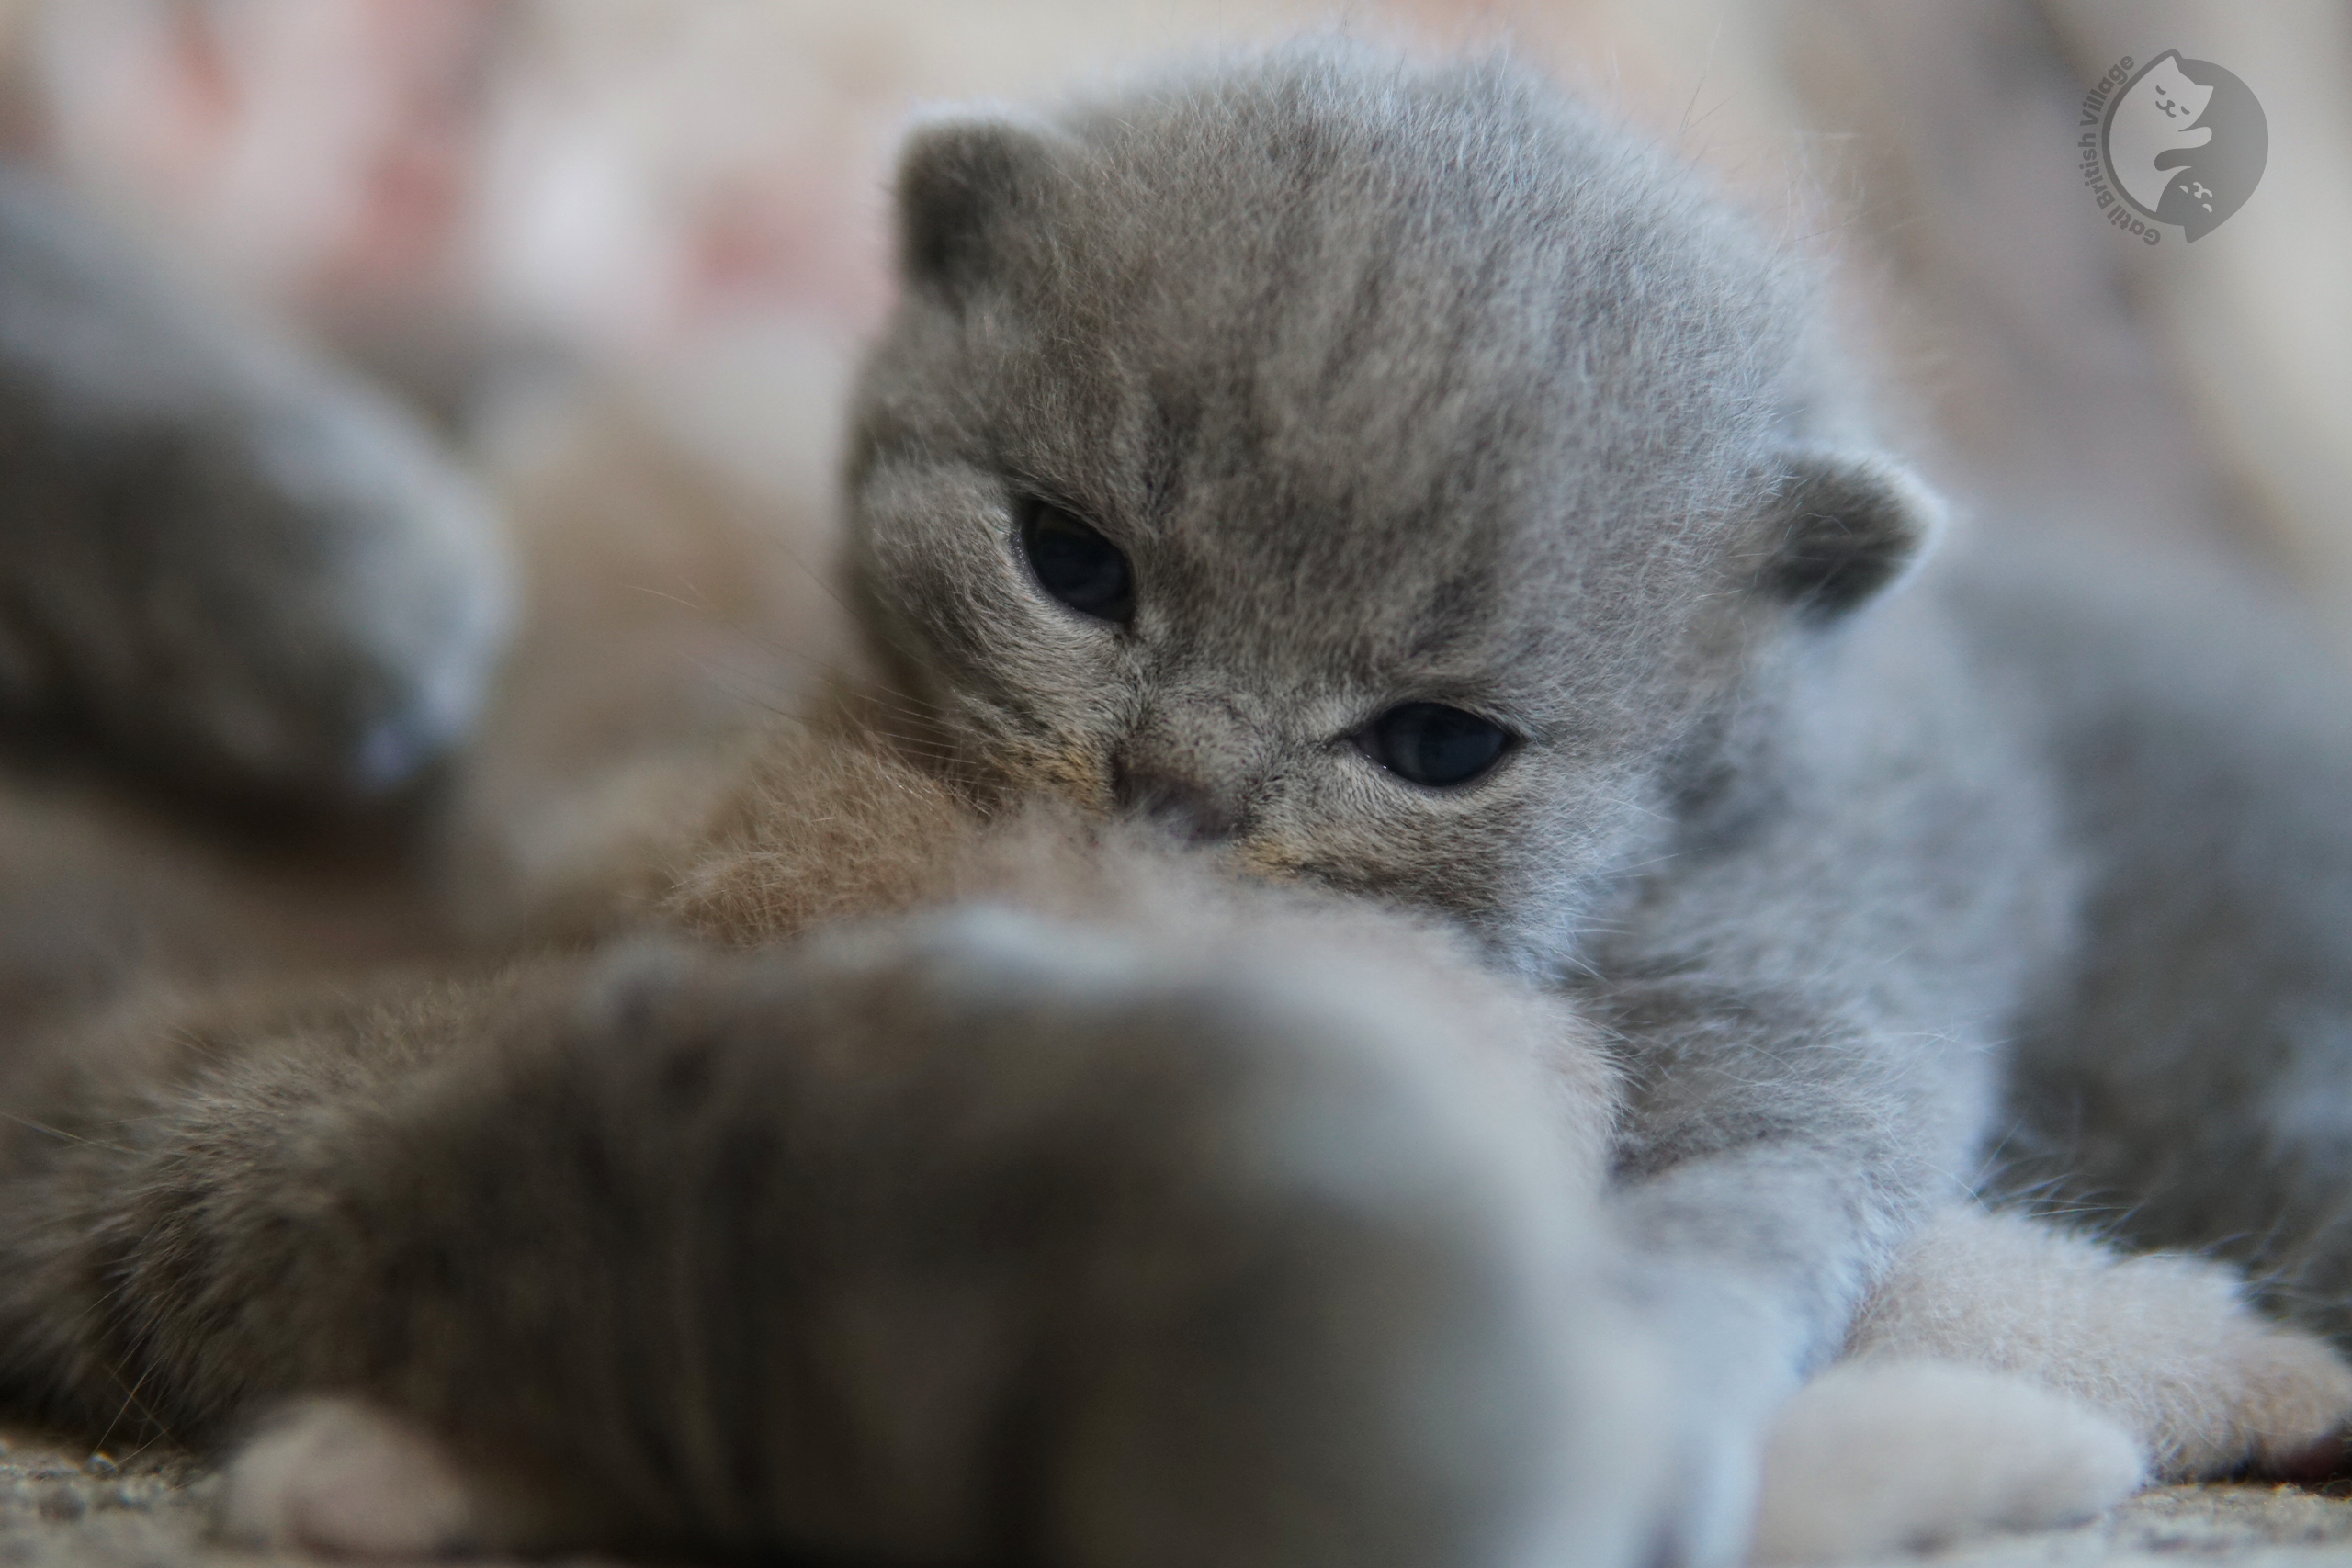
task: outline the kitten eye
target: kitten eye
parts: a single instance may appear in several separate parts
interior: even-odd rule
[[[1372,760],[1408,781],[1428,787],[1445,787],[1468,783],[1488,772],[1507,751],[1513,739],[1507,730],[1487,719],[1457,708],[1432,703],[1411,703],[1396,707],[1374,720],[1358,740]]]
[[[1133,570],[1125,555],[1100,533],[1054,504],[1032,498],[1025,502],[1020,533],[1022,547],[1035,578],[1048,593],[1067,606],[1091,617],[1124,624],[1134,613]]]

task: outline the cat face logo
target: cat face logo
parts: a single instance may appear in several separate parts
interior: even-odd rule
[[[2267,126],[2261,106],[2241,78],[2211,62],[2186,59],[2173,50],[2150,62],[2114,91],[2118,72],[2110,72],[2098,142],[2103,172],[2113,194],[2146,219],[2182,229],[2192,243],[2233,215],[2252,196],[2267,163]]]

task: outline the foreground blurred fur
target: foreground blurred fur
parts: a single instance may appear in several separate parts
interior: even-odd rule
[[[7,1101],[48,1130],[16,1151],[6,1317],[11,1386],[74,1427],[229,1437],[276,1399],[331,1391],[260,1434],[231,1478],[232,1528],[284,1543],[383,1552],[594,1542],[681,1551],[790,1540],[953,1561],[987,1540],[1007,1463],[1040,1471],[1037,1531],[1114,1530],[1073,1544],[1086,1561],[1136,1561],[1126,1532],[1289,1562],[1346,1538],[1422,1562],[1433,1536],[1467,1551],[1549,1495],[1561,1560],[1620,1561],[1631,1495],[1659,1486],[1658,1350],[1611,1300],[1596,1212],[1620,1085],[1599,1039],[1544,996],[1487,971],[1441,928],[1305,892],[1251,888],[1139,836],[1032,810],[992,820],[926,772],[842,732],[781,738],[756,756],[648,925],[676,937],[461,979],[137,1003],[17,1061]],[[2352,1398],[2325,1348],[2252,1319],[2222,1271],[2182,1260],[2120,1263],[2088,1245],[1957,1212],[1907,1251],[1852,1350],[1877,1382],[1825,1382],[1781,1419],[1763,1511],[1766,1551],[1798,1561],[2084,1515],[2147,1473],[2201,1474],[2317,1438]],[[1001,1424],[1039,1392],[1040,1356],[1086,1368],[1056,1399],[1155,1424],[1149,1451],[1105,1461],[1091,1427],[1008,1433]],[[1388,1504],[1295,1539],[1258,1509],[1309,1478],[1299,1468],[1385,1475]],[[1199,1289],[1272,1338],[1197,1337],[1183,1292]],[[899,929],[858,917],[943,905],[992,912]],[[1104,1267],[1152,1280],[1128,1308],[1088,1282]],[[1212,1404],[1175,1429],[1162,1389]],[[1921,1359],[1980,1371],[1922,1383]],[[1417,1394],[1400,1367],[1449,1369]],[[1053,1480],[1083,1463],[1114,1463],[1117,1475]]]
[[[2352,1408],[2352,1381],[2322,1342],[2253,1317],[2218,1266],[2116,1256],[1964,1201],[2002,1041],[2071,946],[2079,843],[2037,727],[2064,710],[1972,640],[1966,573],[1874,604],[1924,543],[1933,502],[1838,420],[1805,334],[1802,277],[1678,174],[1511,72],[1304,51],[1244,64],[1061,126],[944,125],[917,141],[905,175],[910,298],[869,380],[852,470],[859,604],[896,685],[766,745],[635,772],[579,816],[581,855],[533,863],[543,955],[459,974],[135,998],[18,1046],[6,1064],[0,1371],[21,1406],[71,1425],[232,1444],[284,1401],[232,1470],[230,1522],[257,1538],[391,1554],[473,1545],[1112,1562],[1719,1562],[1743,1549],[1794,1560],[2075,1516],[2138,1482],[2292,1456]],[[1521,728],[1504,772],[1458,795],[1405,794],[1333,737],[1400,695],[1492,705]],[[1120,533],[1143,585],[1132,636],[1089,625],[1042,596],[1012,536],[1038,489]],[[618,948],[551,940],[636,929]]]

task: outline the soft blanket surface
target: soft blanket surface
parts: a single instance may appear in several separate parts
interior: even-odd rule
[[[163,1568],[168,1564],[216,1568],[294,1559],[265,1558],[227,1548],[208,1536],[209,1486],[179,1454],[94,1455],[31,1433],[11,1432],[0,1444],[0,1568]],[[2164,1487],[2143,1494],[2096,1522],[2071,1529],[1994,1538],[1954,1551],[1880,1559],[1870,1568],[2133,1568],[2191,1563],[2219,1568],[2336,1568],[2352,1561],[2352,1483],[2337,1483],[2318,1491],[2265,1484]]]

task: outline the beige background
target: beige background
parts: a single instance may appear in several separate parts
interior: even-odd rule
[[[859,338],[887,302],[882,192],[899,130],[923,105],[977,97],[1049,98],[1178,50],[1332,27],[1426,45],[1507,40],[1708,164],[1776,220],[1841,260],[1946,480],[1997,516],[2252,538],[2334,607],[2352,604],[2352,8],[2338,0],[1974,0],[1962,6],[1868,0],[1305,4],[1293,0],[875,0],[850,7],[763,0],[14,0],[5,6],[10,138],[198,266],[297,311],[454,415],[486,458],[508,464],[581,406],[618,396],[704,463],[812,520],[828,505],[834,395]],[[2271,161],[2256,198],[2205,241],[2146,250],[2109,231],[2073,175],[2073,113],[2082,87],[2117,56],[2174,48],[2222,62],[2253,84],[2271,119]]]

